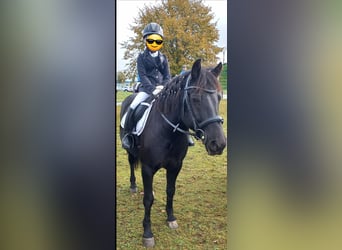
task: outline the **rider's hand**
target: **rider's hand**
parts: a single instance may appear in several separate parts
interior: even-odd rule
[[[158,85],[152,93],[154,96],[158,95],[164,87],[163,85]]]

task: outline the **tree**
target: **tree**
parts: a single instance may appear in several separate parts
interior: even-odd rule
[[[136,74],[136,62],[138,54],[143,50],[145,46],[142,36],[142,31],[147,24],[151,22],[155,22],[161,25],[164,31],[164,44],[161,50],[169,59],[171,75],[176,75],[180,73],[182,65],[186,65],[191,66],[196,59],[201,58],[205,66],[216,64],[217,60],[216,55],[223,49],[215,45],[219,38],[219,33],[216,27],[217,22],[213,22],[214,15],[211,11],[211,7],[205,6],[201,0],[162,0],[159,4],[147,6],[139,10],[138,17],[134,19],[134,24],[130,25],[130,29],[136,34],[120,45],[125,49],[124,59],[129,61],[127,70],[126,71],[130,78],[134,78]]]
[[[125,73],[121,71],[119,71],[117,75],[117,79],[119,83],[124,83],[127,78],[126,77]]]

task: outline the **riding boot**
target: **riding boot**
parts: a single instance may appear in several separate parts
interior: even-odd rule
[[[192,139],[191,135],[188,135],[188,146],[194,146],[194,141]]]
[[[130,108],[129,108],[126,114],[125,122],[124,127],[124,135],[122,139],[122,146],[124,149],[128,149],[133,148],[134,144],[134,139],[132,133],[132,132],[134,125],[133,117],[134,109]]]

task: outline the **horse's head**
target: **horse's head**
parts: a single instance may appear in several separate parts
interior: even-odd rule
[[[184,112],[182,115],[184,124],[185,124],[196,133],[196,139],[201,139],[204,144],[209,155],[221,154],[226,146],[226,139],[224,134],[222,125],[223,121],[222,117],[219,116],[219,103],[222,97],[222,93],[218,78],[222,69],[222,64],[220,63],[214,68],[210,69],[201,67],[201,60],[199,59],[192,66],[191,72],[188,76],[184,89]]]

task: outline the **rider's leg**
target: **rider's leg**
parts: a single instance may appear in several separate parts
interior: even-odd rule
[[[129,108],[127,112],[126,113],[125,121],[123,131],[124,129],[124,135],[122,139],[122,147],[126,149],[133,147],[133,138],[131,135],[132,130],[134,125],[133,122],[132,116],[133,116],[134,109]]]
[[[135,109],[139,104],[147,99],[150,95],[145,92],[139,92],[135,98],[130,105],[130,108]]]
[[[133,138],[131,134],[132,131],[134,126],[133,116],[134,110],[142,101],[146,100],[149,95],[150,94],[148,94],[144,92],[139,92],[135,98],[132,102],[126,113],[124,128],[124,135],[122,139],[122,144],[123,148],[128,149],[134,146],[133,143]]]

